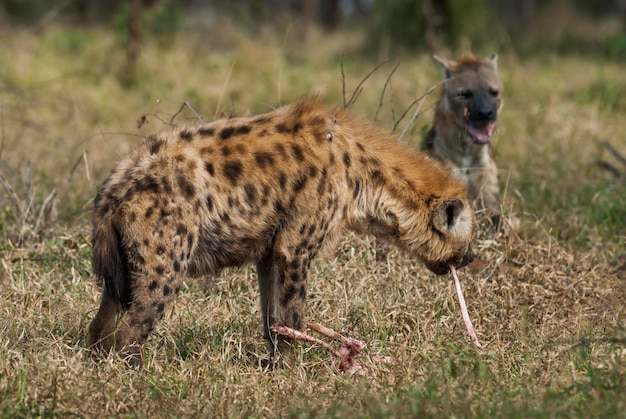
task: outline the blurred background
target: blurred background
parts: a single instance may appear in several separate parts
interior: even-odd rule
[[[4,174],[4,211],[0,215],[3,232],[19,242],[38,224],[38,230],[58,219],[79,226],[89,219],[93,195],[113,166],[141,138],[170,126],[229,116],[263,112],[310,94],[320,94],[330,105],[349,105],[354,111],[391,130],[408,130],[404,139],[417,148],[429,128],[438,91],[430,95],[409,127],[410,117],[423,94],[442,80],[442,72],[432,59],[433,52],[453,59],[469,51],[483,56],[498,52],[500,73],[505,85],[505,104],[494,145],[506,209],[524,215],[527,233],[536,224],[547,223],[551,235],[573,245],[588,248],[608,241],[623,248],[626,200],[623,178],[626,167],[619,158],[626,154],[623,116],[626,111],[626,0],[390,0],[125,0],[0,0],[0,123],[2,127],[0,166]]]

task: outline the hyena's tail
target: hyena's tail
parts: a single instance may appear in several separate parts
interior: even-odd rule
[[[122,246],[121,236],[119,232],[115,227],[110,217],[105,216],[96,222],[94,226],[92,239],[93,255],[93,267],[94,273],[99,280],[103,280],[104,284],[104,291],[111,299],[127,308],[130,304],[132,300],[132,296],[128,273],[128,261]]]

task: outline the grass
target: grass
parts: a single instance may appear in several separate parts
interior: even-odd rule
[[[253,41],[226,27],[219,33],[178,34],[167,40],[146,39],[133,85],[122,84],[125,53],[120,39],[104,29],[70,29],[60,26],[36,35],[24,29],[0,30],[0,82],[3,138],[0,167],[23,207],[21,214],[5,189],[0,194],[0,415],[6,417],[56,416],[385,417],[451,416],[552,417],[623,417],[626,406],[626,194],[623,179],[617,180],[594,163],[598,159],[614,162],[599,143],[608,141],[625,155],[623,102],[612,89],[626,85],[622,64],[572,55],[565,57],[548,54],[522,60],[512,54],[499,57],[506,88],[505,106],[498,127],[496,154],[506,197],[503,208],[523,221],[520,234],[479,234],[474,246],[481,260],[460,273],[473,322],[487,350],[479,354],[465,336],[451,279],[435,277],[409,257],[368,237],[346,236],[330,259],[316,264],[306,311],[310,318],[368,342],[368,352],[392,356],[392,365],[370,365],[369,377],[348,377],[329,372],[322,351],[301,344],[274,362],[269,362],[261,333],[254,268],[229,269],[215,278],[187,281],[177,301],[147,342],[143,371],[130,370],[112,354],[103,360],[93,359],[85,348],[85,330],[98,305],[99,290],[90,274],[90,210],[95,191],[118,159],[141,137],[164,128],[186,99],[202,117],[260,112],[310,93],[322,94],[329,103],[343,104],[340,62],[343,57],[347,96],[376,64],[354,54],[361,42],[359,34],[314,35],[302,45],[288,35],[261,30]],[[376,122],[390,130],[408,105],[441,79],[440,71],[428,56],[404,56],[388,88]],[[373,119],[377,113],[381,90],[397,61],[391,61],[370,77],[352,110]],[[432,116],[433,97],[428,99],[407,138],[416,147]],[[58,192],[37,236],[30,235],[45,200],[53,189]],[[195,116],[185,108],[174,122],[194,122]],[[137,127],[143,114],[149,123]]]

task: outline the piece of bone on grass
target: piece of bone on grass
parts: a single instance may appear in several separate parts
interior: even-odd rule
[[[295,329],[285,326],[275,324],[270,326],[270,330],[278,334],[289,337],[293,339],[320,345],[335,357],[337,358],[341,358],[341,354],[334,347],[318,338],[305,333],[299,330]]]
[[[356,374],[361,375],[367,375],[368,370],[356,359],[364,350],[366,346],[365,342],[360,340],[344,336],[333,330],[315,322],[305,322],[304,325],[310,329],[322,335],[341,342],[343,344],[338,351],[331,345],[314,336],[308,334],[304,332],[282,325],[273,325],[269,328],[275,333],[308,343],[316,344],[321,346],[331,354],[333,358],[332,365],[336,371],[350,375]],[[373,354],[370,358],[373,364],[391,363],[391,357]]]
[[[479,341],[473,326],[470,318],[462,291],[461,285],[455,268],[453,265],[449,265],[451,274],[453,276],[462,316],[467,331],[471,339],[475,346],[482,350],[484,348]]]
[[[352,348],[358,352],[362,352],[365,348],[366,344],[364,341],[344,336],[337,332],[318,323],[310,321],[305,322],[305,324],[310,329],[330,338],[341,341],[345,345]]]

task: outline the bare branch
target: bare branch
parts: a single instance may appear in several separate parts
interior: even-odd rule
[[[601,145],[608,149],[613,156],[625,166],[626,166],[626,158],[621,155],[611,144],[605,141]]]
[[[400,62],[398,62],[391,72],[387,78],[380,96],[379,105],[374,118],[374,122],[376,122],[379,111],[382,109],[384,96],[386,91],[387,87],[389,84],[393,75],[398,68],[400,64]]]
[[[362,86],[367,79],[373,74],[381,67],[386,64],[390,62],[389,60],[383,62],[379,64],[364,77],[359,83],[356,87],[354,93],[346,105],[345,102],[345,95],[344,98],[344,108],[349,108],[356,100],[358,96],[362,90]],[[342,67],[342,78],[343,76],[343,65]],[[345,88],[344,91],[345,93]]]
[[[425,94],[413,101],[407,108],[396,122],[393,128],[393,132],[395,132],[399,124],[404,118],[410,109],[417,103],[419,104],[411,119],[407,125],[402,132],[398,139],[399,141],[407,130],[410,125],[411,125],[418,115],[422,105],[425,100],[439,85],[444,82],[440,82],[429,88]]]
[[[188,101],[184,101],[180,108],[171,118],[169,122],[170,125],[174,125],[173,122],[176,117],[180,114],[185,107],[187,107],[201,123],[205,123],[205,122],[201,117],[189,103]]]

